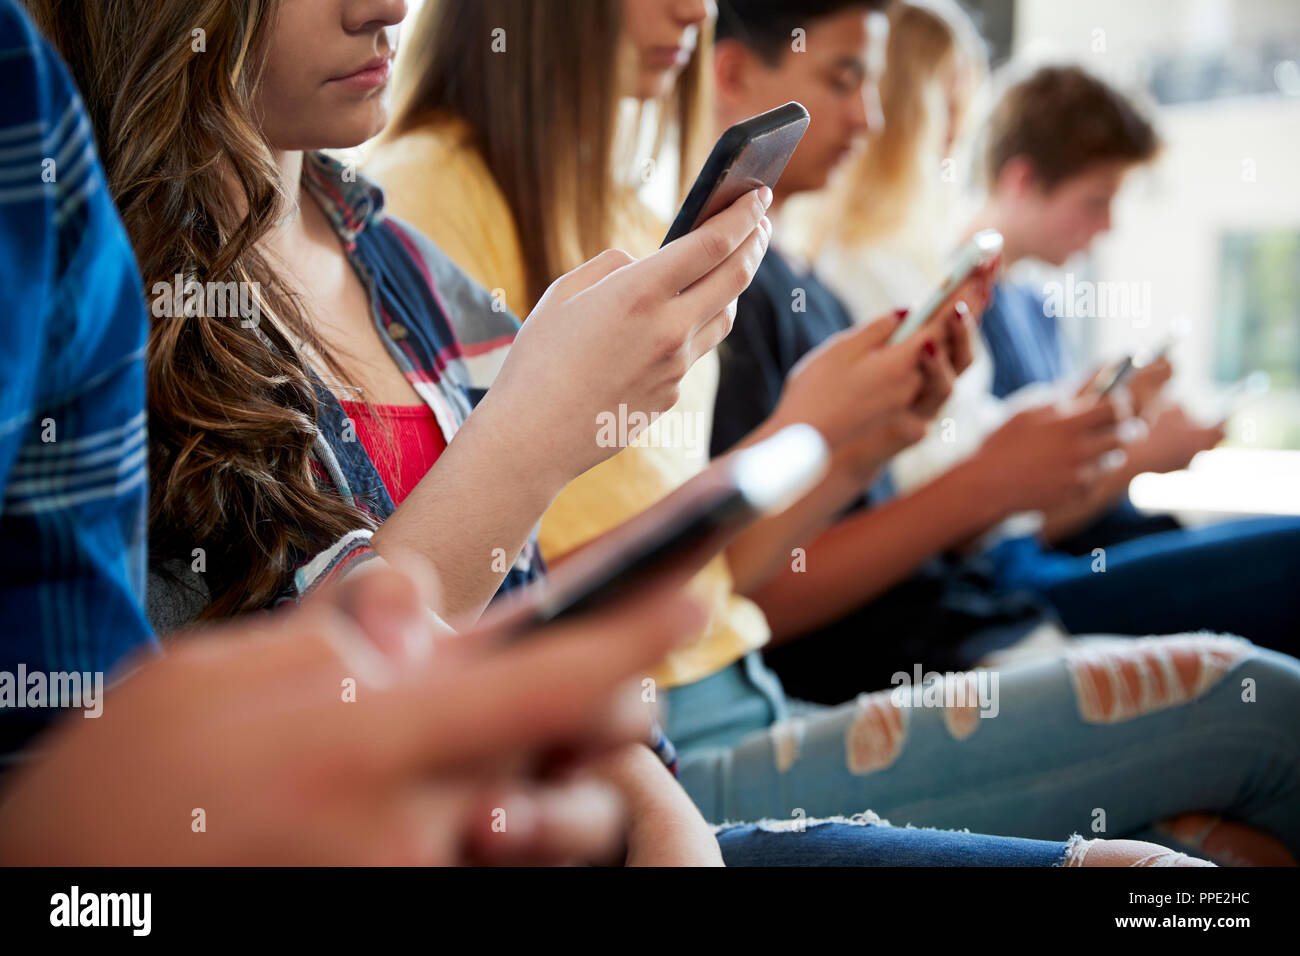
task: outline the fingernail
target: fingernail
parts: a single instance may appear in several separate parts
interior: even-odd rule
[[[908,314],[910,310],[909,308],[898,308],[893,311],[897,321],[897,322],[901,324]]]
[[[770,188],[764,185],[759,191],[759,197],[765,208],[770,207],[773,198],[773,194]]]
[[[933,341],[926,341],[923,346],[925,353],[934,358],[937,354],[937,347]]]
[[[969,308],[967,304],[964,300],[957,300],[954,305],[954,309],[959,315],[964,316],[969,314]]]

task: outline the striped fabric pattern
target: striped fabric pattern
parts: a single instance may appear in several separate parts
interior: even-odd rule
[[[0,670],[111,672],[132,652],[158,646],[143,614],[147,472],[144,360],[147,320],[133,255],[107,190],[88,119],[62,63],[11,0],[0,2],[0,213],[0,391]],[[11,753],[58,712],[0,706],[0,751]]]

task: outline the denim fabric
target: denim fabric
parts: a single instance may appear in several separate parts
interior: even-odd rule
[[[1202,629],[1239,634],[1260,645],[1296,656],[1300,649],[1300,518],[1279,517],[1241,520],[1150,535],[1104,548],[1105,573],[1092,570],[1096,561],[1091,553],[1076,557],[1043,549],[1035,540],[1023,538],[1004,541],[990,552],[995,562],[998,586],[1010,590],[1033,589],[1053,603],[1067,629],[1075,633],[1111,633],[1136,635],[1179,632]]]
[[[750,824],[732,825],[717,831],[718,841],[726,866],[1060,866],[1065,860],[1069,843],[991,836],[958,831],[896,827],[887,824],[841,820],[807,820],[800,825],[783,823],[778,827]]]
[[[895,824],[958,829],[1044,840],[1061,840],[1076,832],[1105,837],[1129,837],[1169,843],[1151,828],[1160,820],[1190,811],[1217,813],[1271,834],[1300,856],[1300,660],[1220,637],[1216,646],[1234,649],[1186,701],[1150,702],[1108,723],[1086,718],[1076,682],[1077,661],[1058,655],[1018,664],[997,672],[998,714],[963,726],[943,707],[894,707],[899,724],[891,728],[876,705],[889,700],[889,691],[837,707],[807,710],[787,721],[772,723],[773,702],[746,675],[745,665],[668,694],[667,731],[680,748],[680,780],[710,822],[788,820],[797,808],[811,819],[873,811]],[[1170,646],[1168,640],[1115,639],[1118,654]]]

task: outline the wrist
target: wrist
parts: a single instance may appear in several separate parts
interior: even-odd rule
[[[490,389],[467,419],[455,437],[480,469],[479,474],[492,476],[492,485],[516,495],[540,516],[565,486],[587,467],[575,468],[572,455],[563,453],[563,443],[550,440],[557,432],[533,416],[522,415],[507,402],[495,400]],[[593,422],[592,439],[594,445],[595,427]]]
[[[833,450],[826,480],[828,484],[844,492],[860,492],[871,486],[890,459],[876,454],[865,453],[859,449],[849,446]]]

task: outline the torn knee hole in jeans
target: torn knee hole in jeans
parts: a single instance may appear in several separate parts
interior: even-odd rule
[[[899,706],[897,697],[901,689],[859,695],[855,702],[855,712],[845,736],[846,763],[851,774],[862,775],[890,766],[900,754],[908,733],[911,707]],[[975,672],[946,673],[933,696],[942,708],[945,727],[955,740],[966,740],[978,729],[981,714],[980,696],[976,687],[983,674]],[[776,736],[777,768],[783,771],[793,763],[800,741],[792,736],[793,730],[783,728]],[[916,706],[925,706],[934,685],[915,686],[911,690]]]
[[[1239,661],[1250,653],[1252,645],[1240,638],[1222,635],[1203,634],[1174,637],[1143,637],[1091,642],[1073,647],[1065,656],[1082,718],[1088,723],[1118,723],[1154,711],[1179,705],[1198,698],[1221,680]]]

